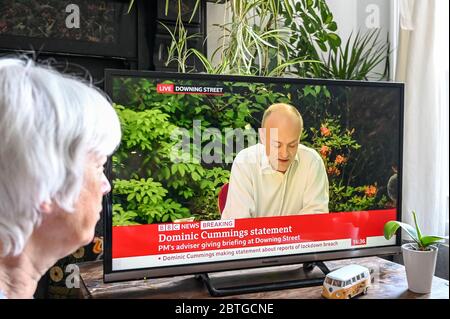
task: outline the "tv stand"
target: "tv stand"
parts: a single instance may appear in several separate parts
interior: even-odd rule
[[[156,301],[163,299],[179,300],[178,304],[187,299],[204,299],[211,296],[201,281],[197,280],[192,274],[178,276],[109,283],[104,283],[104,274],[103,261],[91,261],[77,264],[80,271],[80,289],[73,289],[73,293],[79,293],[79,298],[106,299],[122,299],[126,298],[143,299],[152,299]],[[355,263],[375,270],[376,285],[368,291],[368,295],[360,295],[358,299],[449,299],[448,281],[434,276],[432,290],[430,294],[415,294],[408,289],[404,266],[379,257],[356,258],[325,261],[325,264],[332,270]],[[268,299],[321,299],[321,286],[316,286],[302,288],[268,291],[255,294],[236,295],[222,298],[227,299],[231,298],[238,301],[242,298],[255,300]],[[50,289],[46,297],[51,297],[54,292]],[[254,269],[239,271],[244,274]],[[313,272],[321,272],[315,266]],[[285,267],[280,265],[280,271]],[[166,305],[176,305],[170,302]],[[166,309],[171,312],[174,308]],[[298,270],[301,265],[296,265]],[[283,318],[283,314],[277,317]]]
[[[322,284],[325,276],[330,271],[326,265],[322,262],[316,262],[312,263],[304,263],[301,268],[297,265],[269,267],[274,268],[272,272],[266,268],[262,272],[260,268],[244,271],[240,270],[239,274],[231,272],[214,273],[211,277],[206,273],[200,274],[196,276],[197,279],[202,280],[211,296],[216,297],[275,290],[316,286]],[[315,271],[316,266],[321,271]]]

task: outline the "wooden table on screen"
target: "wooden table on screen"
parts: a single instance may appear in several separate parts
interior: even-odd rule
[[[81,286],[80,293],[82,298],[122,298],[187,299],[218,298],[210,296],[204,284],[193,275],[162,278],[104,284],[103,279],[103,272],[102,261],[80,263]],[[431,294],[417,294],[408,290],[404,266],[378,257],[364,257],[366,258],[349,259],[325,262],[328,268],[332,270],[350,264],[359,264],[374,270],[374,282],[366,295],[361,295],[356,298],[381,299],[449,299],[449,281],[437,277],[433,277],[433,286]],[[278,299],[316,299],[321,298],[321,286],[288,289],[229,296],[219,298]],[[280,270],[286,271],[287,268],[300,267],[292,265],[288,266],[279,266]],[[246,274],[247,270],[241,270],[233,273]],[[272,271],[276,267],[269,267]],[[314,272],[319,271],[316,266]]]

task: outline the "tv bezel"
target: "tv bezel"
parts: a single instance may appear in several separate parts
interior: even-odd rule
[[[104,254],[103,258],[104,274],[104,282],[115,282],[182,275],[207,273],[274,266],[289,265],[300,263],[314,262],[362,257],[394,255],[401,253],[401,231],[396,237],[396,244],[379,247],[355,248],[343,250],[307,253],[281,256],[261,257],[202,263],[120,270],[112,271],[112,200],[113,186],[111,182],[112,190],[105,198],[103,202],[104,224]],[[402,182],[404,114],[404,83],[380,81],[375,82],[371,81],[291,78],[231,75],[218,75],[195,73],[183,73],[152,71],[140,71],[105,69],[105,91],[112,99],[112,77],[137,77],[141,78],[174,80],[225,81],[292,84],[299,85],[340,85],[382,87],[392,87],[400,90],[399,131],[399,165],[397,173],[399,186],[397,197],[397,220],[401,221],[402,211]],[[112,174],[111,160],[109,157],[106,169],[107,178],[111,181]]]

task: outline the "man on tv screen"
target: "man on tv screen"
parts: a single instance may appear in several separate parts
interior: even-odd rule
[[[228,194],[225,207],[221,219],[227,219],[261,217],[328,213],[329,189],[329,184],[324,164],[320,156],[315,150],[300,144],[300,139],[303,128],[303,120],[298,110],[292,105],[279,103],[269,106],[264,113],[259,134],[261,143],[248,147],[237,154],[232,166]]]

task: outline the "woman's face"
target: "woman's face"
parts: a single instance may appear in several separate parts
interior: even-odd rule
[[[61,258],[72,253],[81,246],[88,244],[93,240],[95,232],[95,225],[99,221],[102,208],[102,197],[110,191],[111,187],[106,177],[103,172],[106,161],[106,156],[100,157],[89,153],[86,159],[83,180],[79,197],[75,204],[75,211],[71,213],[65,211],[54,203],[43,209],[43,219],[41,225],[34,231],[33,236],[35,240],[41,248],[51,252],[54,258]]]
[[[80,241],[79,246],[90,243],[94,237],[95,226],[99,219],[102,209],[102,197],[112,189],[104,173],[104,165],[107,159],[106,156],[99,157],[93,154],[88,154],[86,163],[83,182],[79,198],[75,205],[75,210],[73,217],[77,220],[74,220],[75,230],[76,232],[75,237],[79,237]]]

